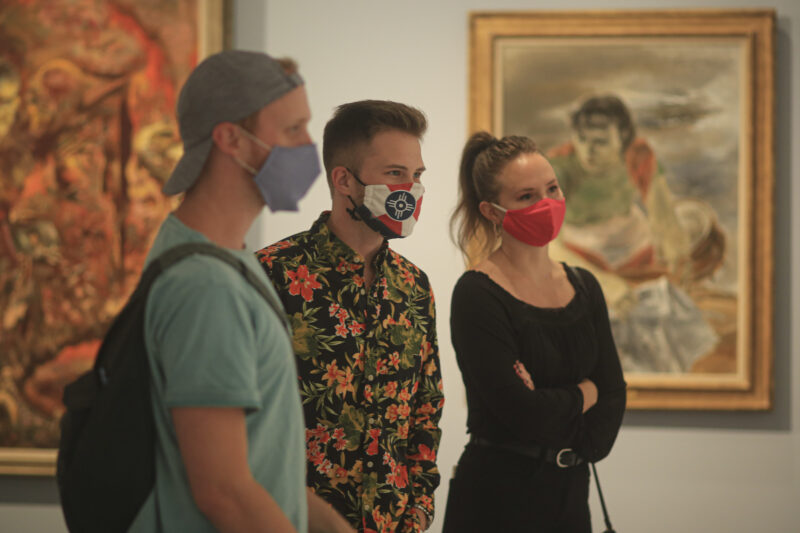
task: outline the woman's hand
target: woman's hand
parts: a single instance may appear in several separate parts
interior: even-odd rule
[[[583,394],[583,413],[587,412],[592,407],[597,403],[598,397],[598,390],[595,384],[590,379],[585,379],[578,384]]]

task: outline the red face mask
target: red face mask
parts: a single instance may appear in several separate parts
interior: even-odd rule
[[[556,238],[562,225],[565,214],[565,199],[557,200],[545,198],[527,207],[513,210],[508,210],[496,204],[492,204],[505,213],[502,225],[505,231],[518,240],[527,244],[540,247],[545,245]]]

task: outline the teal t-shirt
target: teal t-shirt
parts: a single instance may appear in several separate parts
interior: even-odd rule
[[[145,338],[152,371],[151,390],[157,435],[156,484],[132,526],[131,532],[215,531],[214,527],[197,508],[192,497],[169,409],[177,407],[242,407],[246,412],[249,464],[254,477],[271,495],[299,532],[307,532],[307,498],[305,490],[305,447],[304,424],[291,341],[281,321],[259,293],[233,268],[211,256],[193,255],[168,268],[155,282],[148,297],[145,320]],[[163,222],[147,259],[147,263],[170,248],[183,243],[209,241],[204,235],[187,227],[173,214]],[[273,288],[251,251],[225,249],[244,262],[274,294]]]

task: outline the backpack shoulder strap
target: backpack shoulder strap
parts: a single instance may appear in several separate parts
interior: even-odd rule
[[[569,270],[573,275],[580,290],[581,290],[585,293],[589,293],[588,292],[587,288],[581,274],[578,269],[571,265],[564,263],[565,268]]]
[[[142,292],[147,293],[151,285],[160,274],[174,264],[190,255],[197,254],[212,256],[226,263],[242,275],[249,284],[259,293],[280,319],[285,329],[291,334],[291,329],[283,307],[268,288],[264,284],[242,261],[214,244],[206,242],[190,242],[173,247],[154,259],[144,272],[136,289],[137,293]]]

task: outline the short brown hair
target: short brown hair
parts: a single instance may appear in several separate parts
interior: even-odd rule
[[[632,116],[629,110],[622,100],[612,95],[592,97],[586,100],[577,111],[571,115],[571,123],[574,130],[579,132],[590,125],[597,117],[603,118],[617,126],[622,144],[621,150],[623,154],[633,141],[636,134]]]
[[[427,120],[420,110],[397,102],[376,100],[364,100],[340,105],[324,128],[323,141],[323,159],[329,186],[331,186],[331,171],[338,166],[344,166],[356,170],[360,167],[362,158],[361,151],[378,133],[389,130],[397,130],[421,138],[427,129]]]

